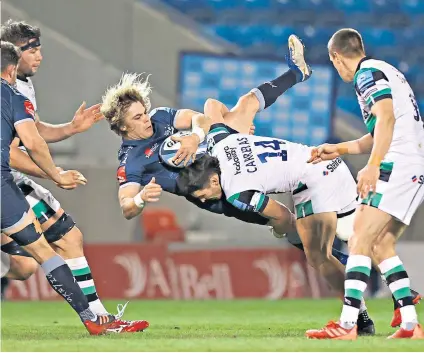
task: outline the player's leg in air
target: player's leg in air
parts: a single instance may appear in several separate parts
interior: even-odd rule
[[[19,173],[13,172],[17,184],[31,206],[47,241],[56,253],[62,257],[70,268],[80,287],[87,298],[91,311],[98,315],[108,315],[108,312],[99,299],[89,265],[84,254],[83,245],[83,235],[71,217],[63,209],[60,204],[49,191],[29,178]],[[31,272],[35,272],[36,268],[33,263],[27,256],[28,254],[13,241],[7,242],[4,246],[2,238],[2,251],[11,255],[11,270],[8,277],[22,280],[26,279]],[[148,327],[149,323],[143,320],[131,321],[126,321],[121,319],[125,307],[118,306],[118,313],[115,317],[115,321],[108,328],[108,332],[135,332],[142,331]],[[19,274],[26,274],[26,278],[19,277]]]
[[[46,275],[47,281],[51,286],[77,313],[90,334],[96,335],[104,333],[110,325],[116,319],[111,315],[99,316],[91,311],[86,297],[77,283],[70,269],[62,258],[54,252],[45,239],[39,224],[28,204],[21,192],[13,182],[12,177],[8,178],[1,177],[1,182],[2,204],[7,203],[8,207],[2,207],[2,212],[1,223],[2,233],[12,239],[34,258],[37,263],[41,266]]]
[[[240,98],[235,106],[230,111],[222,103],[222,112],[224,116],[225,123],[234,130],[240,133],[249,133],[256,114],[272,105],[279,97],[296,84],[307,80],[312,75],[312,71],[310,67],[306,62],[304,55],[304,46],[297,36],[291,35],[288,41],[289,53],[286,58],[289,68],[285,73],[275,79],[264,83],[253,89],[248,93]]]

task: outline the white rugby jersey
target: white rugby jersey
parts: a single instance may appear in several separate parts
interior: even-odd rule
[[[260,212],[265,208],[267,201],[266,194],[273,193],[282,193],[292,191],[298,187],[300,180],[306,171],[307,161],[312,153],[310,147],[275,138],[241,134],[231,134],[224,124],[214,124],[208,135],[208,150],[211,155],[218,158],[221,172],[221,185],[228,201],[240,209]]]
[[[27,81],[21,80],[18,78],[16,81],[16,87],[19,92],[25,96],[30,100],[34,107],[35,111],[37,111],[37,104],[36,99],[34,86],[31,79],[28,76]]]
[[[413,91],[402,73],[391,65],[383,61],[371,59],[366,57],[359,63],[357,71],[354,77],[354,84],[358,100],[363,116],[364,121],[369,132],[373,135],[376,122],[376,117],[371,114],[371,109],[374,104],[379,101],[386,98],[393,98],[394,114],[396,120],[394,128],[393,139],[388,152],[385,157],[385,161],[393,161],[396,159],[419,159],[424,160],[424,123],[419,111],[418,105],[414,95]]]

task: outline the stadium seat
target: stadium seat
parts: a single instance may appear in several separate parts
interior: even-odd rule
[[[140,216],[140,220],[141,226],[144,232],[144,240],[150,242],[184,242],[184,232],[177,222],[175,213],[171,210],[167,209],[153,208],[146,208]]]
[[[374,27],[375,28],[367,28],[360,31],[361,34],[366,45],[370,45],[374,47],[385,46],[393,46],[396,40],[394,34],[391,30]]]
[[[424,14],[424,1],[420,0],[399,0],[400,6],[401,11],[412,17]]]
[[[366,13],[370,12],[372,8],[369,0],[335,0],[335,7],[341,11],[342,11],[349,15],[356,12],[365,13]]]

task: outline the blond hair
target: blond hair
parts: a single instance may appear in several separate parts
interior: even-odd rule
[[[148,80],[149,76],[143,79],[142,74],[130,73],[125,73],[122,76],[118,84],[108,88],[102,98],[101,111],[110,125],[111,130],[119,135],[123,135],[127,134],[121,129],[125,126],[125,116],[132,103],[137,102],[141,102],[145,108],[147,113],[150,109],[151,105],[149,96],[151,92],[151,86]]]

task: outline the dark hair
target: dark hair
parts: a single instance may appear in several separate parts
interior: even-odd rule
[[[8,66],[10,65],[17,66],[20,58],[21,56],[21,51],[18,47],[13,44],[9,42],[3,41],[1,41],[1,72],[3,73]]]
[[[206,155],[199,159],[189,166],[183,169],[179,174],[177,180],[177,184],[178,190],[181,194],[186,195],[190,195],[196,191],[200,190],[208,186],[210,178],[214,173],[221,175],[218,158]]]
[[[349,28],[345,28],[337,31],[331,38],[329,50],[332,56],[334,51],[341,54],[343,56],[350,58],[356,57],[364,54],[365,52],[363,41],[361,36],[359,32],[354,29]]]
[[[10,19],[1,26],[1,40],[10,42],[16,45],[20,45],[23,43],[27,43],[31,39],[40,37],[41,33],[40,28],[30,25],[23,21],[15,21]]]

